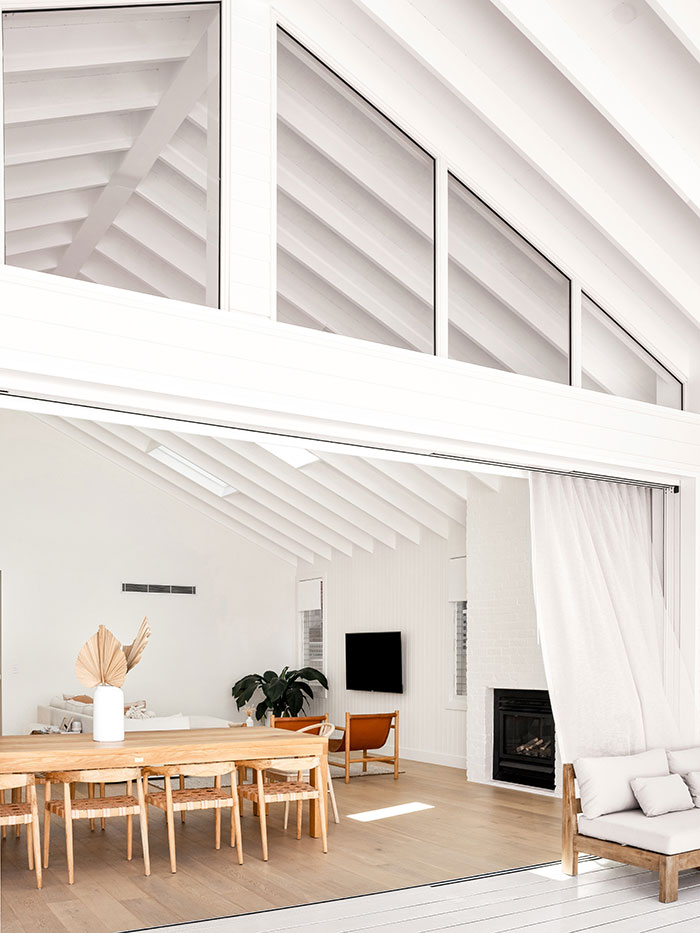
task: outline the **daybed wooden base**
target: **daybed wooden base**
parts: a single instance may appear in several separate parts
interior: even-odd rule
[[[577,816],[581,811],[580,799],[576,798],[574,769],[572,764],[565,764],[563,771],[562,831],[562,869],[568,875],[578,875],[578,853],[593,855],[659,872],[660,886],[659,900],[663,903],[675,902],[678,897],[678,874],[681,870],[700,867],[700,849],[674,855],[667,855],[607,841],[579,834]]]

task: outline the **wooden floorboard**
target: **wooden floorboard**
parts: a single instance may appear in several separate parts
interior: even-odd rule
[[[50,868],[45,873],[45,888],[38,892],[26,867],[25,838],[17,842],[12,832],[2,846],[2,932],[111,933],[228,916],[404,888],[405,905],[420,905],[451,901],[457,896],[457,887],[409,888],[415,886],[557,859],[560,834],[560,803],[551,797],[466,782],[461,770],[403,761],[404,773],[397,782],[391,776],[373,775],[335,782],[342,823],[330,826],[328,855],[321,853],[320,841],[282,831],[282,805],[270,808],[270,862],[262,863],[257,822],[247,804],[243,821],[245,865],[238,867],[231,848],[213,849],[213,814],[190,813],[184,828],[177,824],[178,873],[170,874],[163,814],[151,809],[152,876],[144,876],[137,828],[132,863],[125,862],[125,820],[108,820],[107,831],[91,833],[86,820],[75,824],[76,884],[67,884],[62,820],[53,820]],[[482,878],[471,882],[474,893],[487,896],[504,883],[529,894],[558,885],[545,877],[517,874],[502,879]],[[433,808],[373,822],[358,822],[347,818],[349,814],[410,802],[426,803]],[[359,899],[321,905],[327,912],[326,920],[338,921],[367,912]],[[251,915],[236,930],[266,930],[260,913]],[[368,911],[381,910],[381,903],[397,895],[379,895]],[[628,868],[618,877],[630,877]]]

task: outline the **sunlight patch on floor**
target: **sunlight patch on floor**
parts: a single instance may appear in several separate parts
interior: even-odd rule
[[[429,809],[435,808],[431,805],[418,802],[409,803],[353,814],[348,814],[348,818],[362,822],[369,822]]]

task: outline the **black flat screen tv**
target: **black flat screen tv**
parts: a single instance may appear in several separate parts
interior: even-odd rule
[[[402,648],[401,631],[387,632],[346,633],[345,638],[346,668],[346,689],[387,693],[403,693]]]

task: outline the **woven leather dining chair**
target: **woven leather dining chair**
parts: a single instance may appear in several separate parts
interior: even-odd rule
[[[123,768],[73,771],[47,772],[45,776],[46,794],[44,808],[44,868],[48,868],[50,841],[51,815],[55,815],[65,820],[66,853],[69,885],[74,883],[74,865],[73,820],[126,817],[127,829],[127,860],[131,860],[133,853],[133,816],[138,814],[140,826],[145,876],[150,875],[150,863],[147,816],[141,772],[139,768]],[[126,794],[95,797],[74,798],[71,786],[80,782],[98,784],[126,782]],[[52,799],[52,786],[60,783],[63,787],[62,798]],[[132,796],[132,785],[135,781],[137,796]]]
[[[262,848],[264,861],[268,861],[267,818],[267,805],[271,803],[297,801],[297,839],[301,838],[301,807],[304,800],[318,800],[321,813],[321,836],[323,853],[327,852],[327,833],[326,792],[321,790],[321,762],[319,757],[272,759],[260,760],[246,760],[245,765],[254,771],[256,780],[250,784],[245,784],[239,787],[239,796],[253,801],[257,806],[260,825]],[[266,781],[265,774],[270,771],[288,772],[296,771],[296,781]],[[315,785],[303,780],[303,774],[306,770],[315,772]]]
[[[171,873],[176,873],[176,851],[174,827],[174,813],[197,810],[215,809],[215,846],[217,850],[221,848],[221,810],[230,808],[230,845],[237,848],[238,863],[243,864],[240,813],[236,762],[226,761],[199,764],[147,767],[143,772],[146,781],[151,777],[164,777],[165,791],[148,791],[146,797],[147,803],[165,811],[167,825]],[[186,777],[209,777],[214,779],[214,787],[186,787]],[[230,773],[231,788],[221,788],[221,776]],[[172,780],[175,776],[180,779],[180,788],[173,790]]]
[[[321,722],[307,725],[294,730],[300,733],[305,733],[309,732],[327,738],[336,730],[335,726],[327,721],[327,714]],[[334,818],[336,824],[340,822],[330,768],[328,768],[328,792],[330,797]],[[298,771],[294,769],[290,771],[273,770],[267,773],[270,776],[284,780],[293,780]],[[294,721],[289,717],[273,720],[275,728],[291,728],[287,725],[281,727],[278,723]],[[284,829],[287,829],[289,813],[289,801],[285,801]]]
[[[0,825],[4,831],[7,826],[16,826],[27,825],[27,853],[29,869],[35,871],[37,888],[42,888],[42,877],[41,850],[39,828],[39,818],[34,774],[5,774],[0,776]],[[5,803],[5,791],[26,788],[26,802],[19,799],[19,794],[14,794],[14,800],[9,803]]]

